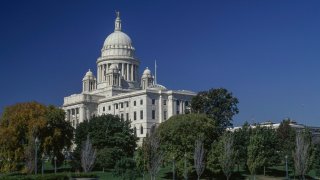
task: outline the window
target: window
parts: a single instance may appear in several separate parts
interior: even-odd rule
[[[185,103],[186,108],[189,104],[189,102],[187,100]]]
[[[111,106],[108,107],[109,111],[111,110]]]
[[[120,103],[121,107],[122,109],[123,107],[123,103]]]
[[[143,100],[141,99],[140,101],[140,105],[143,105]]]
[[[152,105],[155,105],[155,99],[152,99]]]
[[[178,106],[180,105],[180,101],[178,99],[176,102],[177,107]]]
[[[72,115],[75,115],[75,111],[76,110],[72,109]]]
[[[167,103],[167,101],[165,100],[163,100],[163,105],[166,105]]]
[[[126,120],[129,120],[129,113],[126,113]]]
[[[105,111],[105,107],[103,107],[103,111]]]
[[[79,114],[79,108],[76,108],[76,114]]]
[[[152,119],[155,119],[155,110],[152,110]]]
[[[135,126],[134,128],[134,134],[136,135],[137,132],[137,128]]]
[[[126,107],[129,107],[129,102],[127,101],[126,103]]]
[[[124,120],[124,114],[121,114],[121,120]]]
[[[141,109],[140,114],[140,119],[143,119],[143,111]]]
[[[143,134],[143,126],[141,124],[140,130],[140,134]]]
[[[134,112],[134,120],[136,120],[136,112]]]
[[[117,110],[118,108],[118,104],[115,104],[116,108]]]
[[[164,116],[164,120],[167,120],[167,111],[164,111],[163,118]]]
[[[134,106],[136,106],[136,101],[132,102],[134,103]]]

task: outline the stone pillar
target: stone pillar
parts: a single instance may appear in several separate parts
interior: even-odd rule
[[[173,102],[174,102],[172,96],[170,96],[168,97],[167,108],[167,119],[168,119],[172,116],[174,115],[173,110],[173,105],[174,107]]]
[[[133,63],[131,67],[131,81],[134,81],[133,73],[134,67]]]
[[[158,122],[161,123],[162,123],[163,118],[162,113],[163,115],[163,101],[161,93],[159,97],[158,108],[159,106],[158,111]]]
[[[121,74],[123,78],[124,76],[124,63],[122,63]]]
[[[127,70],[127,79],[125,80],[129,81],[129,64],[127,62],[127,68],[126,66]]]

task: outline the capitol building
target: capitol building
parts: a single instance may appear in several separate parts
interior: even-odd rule
[[[115,25],[114,32],[109,35],[105,40],[101,52],[101,56],[96,60],[97,68],[97,72],[96,77],[90,69],[85,75],[82,80],[82,92],[78,94],[74,94],[64,98],[63,109],[66,113],[66,120],[70,122],[76,128],[78,124],[94,116],[98,116],[106,114],[118,115],[122,119],[130,121],[132,127],[141,141],[152,128],[165,121],[172,116],[178,114],[183,114],[188,110],[188,106],[192,98],[196,93],[184,90],[168,90],[164,85],[157,84],[156,71],[154,75],[146,66],[141,76],[139,73],[140,61],[135,55],[135,49],[130,38],[126,33],[122,32],[122,27],[119,12],[117,12],[117,16],[115,20]]]

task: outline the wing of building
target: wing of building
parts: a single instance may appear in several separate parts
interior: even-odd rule
[[[139,70],[140,62],[135,55],[135,49],[129,36],[122,31],[119,13],[117,13],[114,32],[109,35],[105,40],[101,52],[101,56],[97,60],[97,73],[96,77],[90,70],[85,75],[82,81],[82,92],[79,94],[74,94],[64,98],[63,108],[66,113],[66,120],[70,121],[74,127],[86,120],[90,120],[91,117],[107,114],[117,115],[125,120],[130,120],[133,128],[135,129],[137,136],[141,139],[146,136],[147,132],[153,127],[158,124],[165,121],[173,115],[185,113],[192,97],[196,95],[194,92],[182,90],[169,90],[164,86],[156,83],[156,78],[147,67],[139,77]]]

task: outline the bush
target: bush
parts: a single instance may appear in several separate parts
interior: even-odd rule
[[[47,175],[9,175],[1,177],[0,176],[0,180],[18,180],[16,179],[23,180],[69,180],[69,179],[68,175],[64,174],[56,174],[58,175],[53,174],[49,174]]]

